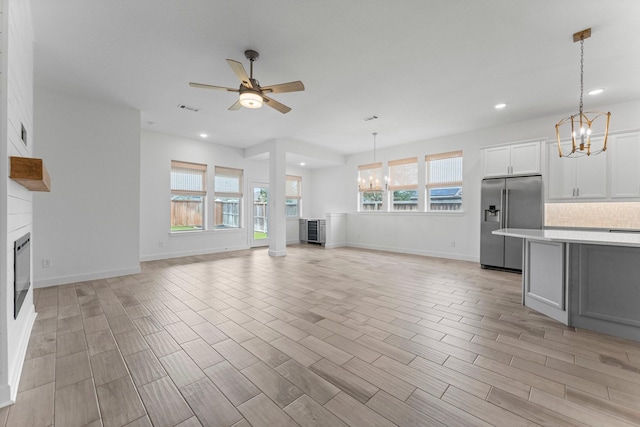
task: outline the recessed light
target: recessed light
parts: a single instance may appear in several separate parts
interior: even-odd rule
[[[506,106],[506,104],[504,103],[499,103],[494,106],[495,109],[504,109]]]
[[[307,164],[304,162],[300,162],[300,166],[304,166]]]
[[[597,88],[599,89],[595,89],[588,92],[588,95],[596,95],[600,94],[604,92],[604,89],[602,88]]]
[[[205,133],[201,133],[200,136],[202,138],[207,138],[208,136],[209,135]]]

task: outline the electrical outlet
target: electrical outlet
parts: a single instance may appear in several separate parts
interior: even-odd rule
[[[158,242],[158,247],[162,247],[161,248],[163,247],[163,242],[161,241]]]
[[[451,241],[450,245],[451,247],[455,247],[455,241]]]
[[[45,268],[50,268],[52,267],[52,263],[51,259],[42,259],[42,267]]]

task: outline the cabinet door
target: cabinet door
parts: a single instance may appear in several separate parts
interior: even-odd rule
[[[614,136],[609,138],[607,155],[611,157],[611,197],[616,198],[636,198],[640,197],[640,133],[632,133],[630,134]]]
[[[580,159],[572,158],[559,157],[557,143],[550,143],[546,145],[547,157],[547,166],[548,170],[547,177],[547,194],[549,200],[573,199],[574,194],[576,175],[576,162]],[[561,145],[564,153],[570,151],[570,143]]]
[[[503,146],[501,147],[496,147],[484,149],[482,152],[483,172],[483,177],[498,176],[503,176],[509,174],[510,158],[510,146]]]
[[[536,142],[517,144],[511,146],[511,153],[510,157],[511,163],[511,174],[519,174],[540,173],[540,165],[541,155],[540,142],[536,141]]]
[[[606,198],[607,194],[607,154],[604,153],[599,155],[585,156],[575,159],[576,169],[576,178],[577,198],[584,199],[589,199]],[[598,140],[594,138],[595,147],[601,145],[602,138]]]

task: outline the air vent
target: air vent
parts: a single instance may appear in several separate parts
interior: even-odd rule
[[[179,103],[178,108],[181,109],[193,112],[198,112],[202,109],[196,107],[190,106],[184,104],[180,104]]]
[[[379,118],[377,117],[379,116],[373,115],[369,115],[371,116],[368,116],[362,119],[365,121],[371,121]]]

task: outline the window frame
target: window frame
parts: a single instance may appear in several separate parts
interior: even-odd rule
[[[288,218],[300,218],[301,216],[302,182],[302,177],[294,175],[286,175],[285,188],[285,216]],[[295,207],[296,205],[296,214],[291,216],[288,212],[289,202],[291,200],[296,200]],[[289,191],[294,189],[289,187],[289,182],[296,182],[295,191]]]
[[[170,233],[182,233],[201,232],[206,230],[207,226],[207,165],[203,164],[176,160],[171,160],[170,173]],[[172,229],[179,226],[172,225],[174,216],[175,202],[174,197],[181,196],[202,197],[199,203],[200,207],[201,226],[183,230]],[[179,169],[191,171],[193,175],[198,175],[193,171],[199,171],[202,181],[199,186],[201,190],[183,188],[187,185],[178,186],[174,175]],[[181,226],[186,228],[186,225]]]
[[[244,225],[243,218],[243,199],[244,173],[243,169],[220,166],[216,165],[214,169],[213,224],[213,229],[217,231],[242,229]],[[222,191],[227,189],[218,189],[218,177],[233,177],[237,178],[237,191]],[[237,212],[224,213],[224,204],[232,203],[230,199],[238,199],[234,206],[237,206]],[[237,225],[226,225],[224,221],[225,215],[232,215],[236,220]],[[218,203],[220,203],[221,218],[218,218],[219,212]],[[221,220],[223,222],[217,223]]]
[[[463,184],[464,178],[464,173],[463,150],[452,151],[426,155],[425,158],[425,212],[450,213],[457,213],[464,212]],[[431,209],[431,191],[435,189],[448,188],[459,188],[460,200],[459,209]],[[432,162],[460,158],[459,172],[457,171],[460,180],[437,181],[433,183],[431,179],[432,166]]]
[[[418,156],[413,157],[388,161],[389,178],[388,181],[389,212],[413,212],[419,209],[418,202],[418,177],[419,173],[418,164]],[[395,191],[413,191],[416,197],[413,209],[396,209]],[[406,165],[413,165],[408,174],[406,172]],[[394,173],[397,168],[398,172]]]
[[[378,162],[358,166],[358,212],[385,212],[384,201],[384,193],[381,185],[382,177],[382,162]],[[380,203],[375,205],[378,209],[364,209],[365,194],[379,194],[380,199]],[[368,171],[369,171],[369,180],[365,179],[362,175]]]

